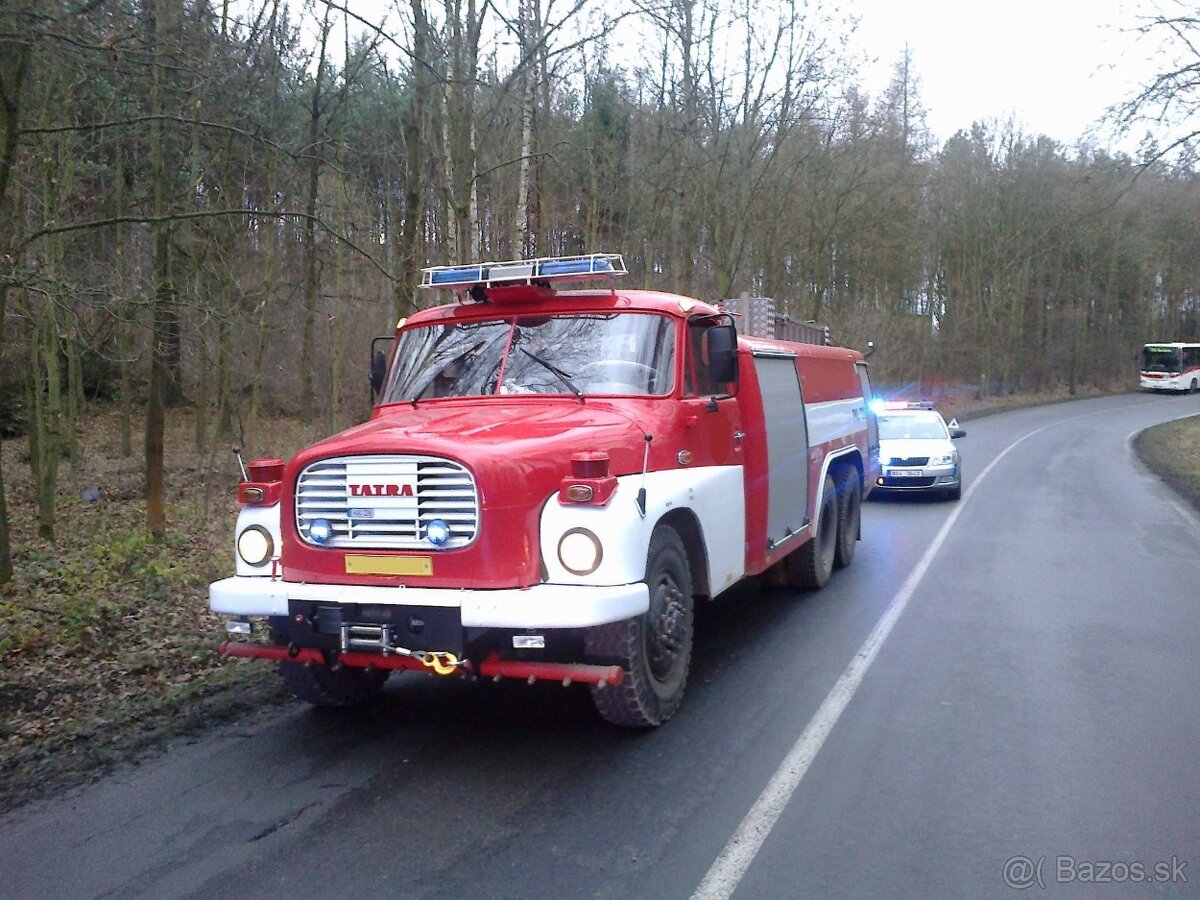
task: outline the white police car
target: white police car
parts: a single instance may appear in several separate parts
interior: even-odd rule
[[[929,402],[876,401],[872,404],[878,422],[881,475],[877,480],[876,491],[923,491],[936,493],[953,500],[960,499],[962,487],[962,472],[959,452],[951,441],[967,434],[953,418],[949,426]]]

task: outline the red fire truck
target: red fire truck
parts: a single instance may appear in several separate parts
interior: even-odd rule
[[[423,288],[456,291],[458,302],[418,312],[399,324],[389,367],[372,373],[379,397],[370,420],[282,460],[252,461],[238,489],[236,575],[210,585],[210,609],[226,617],[225,655],[276,660],[287,684],[299,698],[323,706],[349,706],[370,698],[396,669],[460,676],[587,683],[600,715],[621,726],[654,727],[673,715],[682,700],[691,658],[694,606],[755,575],[768,585],[817,589],[852,559],[860,532],[861,501],[878,477],[877,445],[865,360],[852,350],[738,336],[731,317],[715,305],[668,293],[619,289],[625,266],[619,255],[592,255],[424,269]],[[253,639],[255,617],[266,617],[270,643]],[[558,290],[569,281],[586,283],[586,289]]]

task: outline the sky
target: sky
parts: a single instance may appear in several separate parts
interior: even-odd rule
[[[906,44],[910,48],[930,129],[940,142],[979,119],[1014,120],[1028,134],[1045,134],[1068,146],[1074,145],[1110,105],[1128,97],[1154,70],[1153,53],[1122,29],[1129,29],[1147,6],[1128,0],[848,0],[842,8],[861,17],[856,42],[874,63],[863,68],[863,85],[874,94],[885,88]],[[1110,148],[1132,149],[1102,137],[1097,143]]]
[[[862,86],[875,96],[884,91],[907,43],[930,127],[937,145],[975,121],[1012,119],[1028,135],[1047,135],[1070,148],[1080,141],[1108,107],[1128,97],[1154,73],[1154,53],[1128,31],[1156,0],[823,0],[826,7],[840,14],[858,14],[859,27],[851,42],[861,63]],[[387,18],[393,32],[405,15],[407,4],[396,0],[338,0],[372,22]],[[1108,132],[1097,133],[1095,142],[1103,147],[1135,153],[1144,129],[1120,142]]]

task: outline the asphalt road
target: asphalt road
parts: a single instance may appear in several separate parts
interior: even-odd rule
[[[293,704],[209,734],[63,797],[0,818],[0,895],[9,898],[97,897],[690,897],[703,883],[705,896],[1001,897],[1019,892],[1073,896],[1200,896],[1200,521],[1135,460],[1128,439],[1144,427],[1200,411],[1199,399],[1129,395],[1008,413],[964,424],[965,495],[959,504],[912,499],[869,503],[855,563],[816,595],[740,590],[700,613],[689,693],[677,717],[651,733],[622,732],[598,721],[583,688],[455,683],[419,675],[393,679],[380,705],[335,716]],[[1158,885],[1131,884],[1144,875],[1165,879]]]

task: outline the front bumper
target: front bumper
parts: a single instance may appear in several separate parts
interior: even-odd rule
[[[1158,391],[1179,392],[1187,390],[1190,383],[1186,382],[1179,376],[1170,377],[1168,378],[1156,379],[1140,378],[1140,389],[1146,391]]]
[[[884,466],[875,486],[875,490],[896,491],[911,491],[952,489],[961,484],[961,473],[958,464],[916,467],[896,467]],[[905,472],[905,475],[895,475],[897,471]]]
[[[537,628],[584,628],[632,618],[649,610],[648,588],[644,583],[598,586],[541,584],[525,589],[473,590],[430,588],[407,588],[295,583],[264,577],[233,576],[210,584],[209,605],[214,613],[238,616],[288,616],[290,599],[334,604],[342,603],[459,608],[462,627],[530,629]]]

